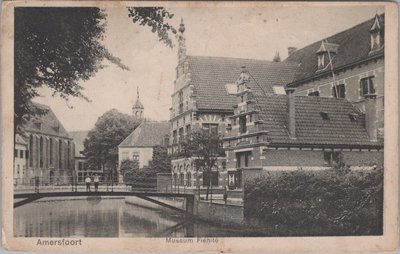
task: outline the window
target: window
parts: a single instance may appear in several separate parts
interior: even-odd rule
[[[53,140],[54,139],[50,138],[50,155],[49,153],[50,157],[49,155],[50,159],[49,157],[50,165],[54,164],[53,163]]]
[[[17,158],[18,158],[18,149],[14,149],[14,157]]]
[[[336,98],[345,98],[345,86],[344,84],[340,84],[340,85],[335,86],[332,88],[333,96]]]
[[[218,186],[218,171],[213,171],[209,172],[203,172],[203,186],[210,186],[210,181],[212,186]]]
[[[24,151],[22,150],[20,150],[20,158],[24,158]]]
[[[175,129],[173,132],[173,144],[176,144],[177,142],[177,132]]]
[[[273,86],[274,93],[280,95],[284,95],[286,94],[285,90],[283,86]]]
[[[320,114],[323,120],[330,120],[329,116],[327,112],[320,112]]]
[[[371,77],[364,78],[360,80],[360,95],[363,96],[370,94],[374,94],[375,93],[374,84],[374,76],[369,76]]]
[[[188,172],[187,175],[187,186],[191,186],[191,172]]]
[[[320,94],[319,91],[313,91],[315,92],[311,92],[307,95],[309,96],[313,96],[317,97],[321,95]]]
[[[239,153],[236,153],[236,167],[239,168],[245,167],[249,167],[252,153],[250,152],[243,152]]]
[[[179,176],[179,181],[180,179],[179,184],[180,186],[184,186],[184,173],[180,173]]]
[[[325,54],[319,54],[318,57],[318,68],[323,68],[325,65]]]
[[[183,91],[180,91],[178,95],[179,105],[179,114],[183,113]]]
[[[40,154],[40,167],[43,168],[44,164],[44,148],[43,141],[44,143],[43,137],[40,137],[40,146],[39,150]]]
[[[140,162],[139,161],[140,158],[139,153],[134,153],[132,156],[132,160]]]
[[[78,164],[78,170],[81,171],[83,170],[83,162],[79,161]]]
[[[240,116],[239,119],[239,132],[242,133],[246,133],[247,130],[246,125],[246,116]]]
[[[187,125],[186,128],[186,135],[189,136],[191,135],[191,125]]]
[[[182,126],[180,129],[179,127],[179,141],[182,142],[184,137],[184,130]]]
[[[25,158],[27,158],[28,160],[29,156],[29,151],[27,149],[25,152]]]
[[[58,163],[59,168],[62,168],[62,155],[61,157],[62,153],[62,140],[59,140],[58,145],[58,160],[59,158]]]
[[[203,123],[202,125],[202,129],[206,132],[207,132],[211,135],[217,135],[218,133],[218,124]]]
[[[127,151],[123,151],[122,154],[121,160],[128,160],[129,158],[129,152]]]
[[[67,157],[67,167],[69,170],[70,166],[70,157],[71,147],[71,143],[72,142],[68,141],[67,152],[66,159]]]
[[[33,155],[32,157],[33,149],[34,149],[33,146],[34,146],[33,143],[33,137],[34,136],[30,135],[29,144],[29,149],[30,153],[29,160],[29,164],[32,168],[33,164]]]
[[[341,158],[342,156],[340,152],[324,152],[324,158],[325,164],[332,166],[335,165],[340,165],[341,163]]]

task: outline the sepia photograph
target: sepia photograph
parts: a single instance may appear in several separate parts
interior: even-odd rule
[[[146,251],[179,250],[225,251],[267,250],[266,244],[268,240],[296,241],[300,246],[305,238],[333,241],[315,248],[334,251],[335,241],[371,236],[370,250],[388,250],[397,246],[398,157],[397,8],[394,3],[329,3],[309,4],[267,3],[119,2],[21,2],[11,3],[4,0],[2,23],[2,96],[3,150],[3,244],[11,250],[55,250],[74,251],[103,250]],[[112,240],[131,244],[100,248]],[[284,250],[275,244],[270,250]]]

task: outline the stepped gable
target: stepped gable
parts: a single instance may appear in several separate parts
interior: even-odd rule
[[[374,23],[375,17],[369,20],[344,31],[318,41],[301,49],[296,50],[287,57],[283,62],[291,62],[298,63],[299,67],[294,82],[288,82],[288,84],[293,83],[318,75],[322,75],[331,72],[330,67],[323,71],[317,72],[318,68],[317,53],[321,45],[321,41],[326,41],[329,43],[338,45],[337,54],[332,59],[334,69],[339,68],[375,57],[384,55],[384,49],[383,47],[379,50],[371,52],[371,47],[370,30]],[[382,14],[378,16],[383,28],[385,16],[386,15]]]

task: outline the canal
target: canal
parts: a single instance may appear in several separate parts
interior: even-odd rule
[[[86,198],[78,200],[61,200],[37,201],[14,209],[14,235],[17,237],[168,237],[218,237],[241,236],[241,231],[214,226],[208,223],[185,219],[182,215],[170,210],[150,208],[126,203],[124,198],[112,199],[99,198],[95,199]]]

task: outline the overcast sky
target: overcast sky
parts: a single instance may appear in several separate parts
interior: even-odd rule
[[[282,59],[287,58],[287,47],[293,46],[300,48],[351,27],[371,18],[377,13],[383,13],[384,9],[377,6],[369,7],[365,6],[347,7],[332,6],[328,7],[315,7],[301,8],[297,7],[239,8],[167,8],[176,15],[171,22],[178,28],[181,16],[186,26],[186,37],[187,53],[192,55],[219,56],[272,60],[275,52],[279,52]],[[43,97],[34,100],[50,106],[64,126],[68,131],[89,130],[94,127],[97,118],[110,109],[115,108],[122,112],[131,114],[131,109],[136,97],[136,87],[140,88],[140,99],[145,108],[144,113],[145,117],[157,120],[168,120],[175,75],[175,67],[177,63],[177,48],[171,49],[159,42],[157,36],[151,32],[148,27],[141,27],[133,23],[128,17],[128,12],[124,7],[106,9],[108,26],[104,44],[114,55],[122,59],[123,63],[129,67],[129,71],[122,70],[110,63],[87,82],[81,82],[85,89],[84,94],[90,98],[92,102],[87,102],[80,99],[72,99],[67,103],[58,97],[52,98],[44,88],[41,92]]]

